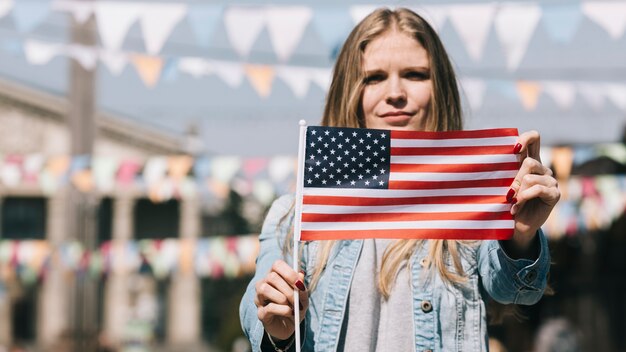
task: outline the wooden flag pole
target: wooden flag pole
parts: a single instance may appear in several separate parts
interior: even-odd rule
[[[296,182],[296,192],[295,215],[293,246],[293,269],[297,272],[299,272],[299,246],[301,227],[302,201],[303,194],[304,160],[306,141],[306,131],[307,129],[305,120],[300,120],[298,159],[298,166]],[[300,337],[300,327],[299,294],[298,289],[294,289],[294,319],[295,339],[296,351],[300,352],[301,348]]]

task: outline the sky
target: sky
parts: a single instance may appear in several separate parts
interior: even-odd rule
[[[556,12],[549,12],[554,1],[540,1],[542,16],[516,69],[507,68],[508,52],[493,24],[489,26],[480,59],[476,60],[464,44],[466,31],[461,31],[450,19],[444,22],[439,32],[459,76],[477,79],[483,82],[484,98],[478,108],[472,108],[468,99],[476,86],[464,85],[465,128],[517,127],[521,131],[536,129],[542,134],[542,143],[550,145],[599,143],[619,140],[626,122],[626,110],[605,99],[602,105],[594,106],[578,92],[567,108],[560,107],[552,96],[543,93],[550,81],[589,85],[624,84],[626,80],[626,34],[614,39],[595,22],[579,14],[558,26],[561,32],[566,24],[573,26],[566,39],[554,37],[560,33],[547,25],[550,13],[563,17],[566,9],[574,9],[580,2],[558,2],[563,6]],[[193,125],[198,127],[202,137],[204,152],[208,154],[254,156],[295,155],[297,150],[298,121],[303,118],[311,125],[319,124],[326,91],[313,83],[304,97],[297,97],[284,81],[274,78],[269,96],[261,97],[246,78],[237,88],[231,88],[214,74],[197,78],[183,73],[161,78],[155,87],[146,87],[136,70],[129,64],[120,75],[115,75],[102,65],[97,68],[97,102],[99,109],[154,127],[181,134]],[[186,20],[175,26],[159,55],[165,58],[197,57],[243,64],[288,65],[296,67],[331,69],[333,62],[332,50],[326,43],[319,27],[312,22],[306,28],[293,53],[286,62],[281,62],[274,51],[270,32],[264,27],[254,42],[249,56],[243,57],[233,50],[222,15],[217,21],[208,47],[201,47],[195,42],[193,29]],[[60,55],[44,65],[31,65],[23,54],[10,49],[31,39],[68,44],[68,15],[62,12],[51,10],[38,26],[28,32],[20,31],[15,17],[7,15],[0,19],[0,77],[14,81],[61,96],[67,94],[69,58]],[[303,5],[312,8],[314,18],[329,10],[344,17],[350,26],[350,6],[366,2],[273,1],[272,5],[281,6]],[[140,24],[133,23],[121,47],[126,52],[145,52]],[[541,93],[530,109],[519,97],[520,82],[540,82]],[[223,5],[225,9],[246,4],[266,8],[267,4],[260,1],[194,1],[187,4],[207,3]],[[484,4],[476,1],[447,1],[447,5]],[[415,5],[411,2],[386,2],[392,5]],[[425,6],[441,2],[419,2]]]

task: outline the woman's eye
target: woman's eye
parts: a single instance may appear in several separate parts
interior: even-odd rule
[[[406,77],[413,80],[425,80],[429,79],[429,73],[427,72],[413,71],[411,71],[406,73]]]
[[[368,76],[364,79],[364,83],[367,84],[372,84],[380,82],[383,80],[384,80],[384,76],[380,74],[375,74],[373,75]]]

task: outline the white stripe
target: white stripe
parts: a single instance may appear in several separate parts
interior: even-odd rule
[[[511,204],[426,204],[404,205],[359,206],[325,205],[314,205],[304,204],[302,213],[327,214],[349,214],[353,213],[357,214],[372,213],[408,213],[412,212],[421,213],[450,212],[499,212],[510,211]]]
[[[391,164],[478,164],[501,163],[505,163],[518,162],[518,155],[510,154],[505,154],[503,155],[479,155],[445,156],[396,156],[392,155],[390,159]]]
[[[399,173],[390,173],[390,181],[451,181],[476,180],[506,178],[514,178],[517,174],[517,170],[509,170],[507,171],[477,172],[465,173],[425,173],[415,172],[407,173],[403,172]]]
[[[496,146],[509,145],[512,147],[516,144],[518,137],[514,136],[507,137],[494,137],[486,138],[464,139],[440,139],[436,140],[422,139],[407,139],[391,138],[391,147],[455,147],[478,146],[484,147],[491,146]]]
[[[438,196],[473,195],[505,195],[509,189],[508,187],[489,187],[467,188],[442,189],[438,190],[398,190],[376,189],[354,189],[332,188],[305,187],[303,195],[324,196],[359,197],[392,198],[415,197]]]
[[[438,220],[434,221],[404,221],[382,222],[302,222],[302,231],[312,230],[316,231],[327,230],[331,231],[350,230],[375,230],[398,229],[509,229],[514,227],[514,220],[492,220],[486,221],[474,220],[447,220],[441,221]]]

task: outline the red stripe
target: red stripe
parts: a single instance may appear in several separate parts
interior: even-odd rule
[[[458,139],[481,138],[499,137],[518,136],[518,130],[514,128],[507,128],[503,129],[491,129],[467,131],[445,131],[437,132],[415,131],[407,131],[391,130],[391,137],[395,139],[430,139],[434,140],[445,139]]]
[[[443,196],[407,197],[390,198],[368,197],[352,197],[303,195],[303,204],[310,205],[348,206],[375,206],[398,205],[436,204],[503,204],[507,203],[505,195],[475,195]]]
[[[518,170],[520,165],[517,163],[486,163],[484,164],[390,164],[390,172],[435,172],[456,173],[479,172]]]
[[[301,241],[326,240],[354,239],[377,238],[406,239],[443,239],[466,240],[510,239],[513,234],[513,229],[412,229],[410,230],[404,229],[398,230],[344,230],[322,231],[301,231]]]
[[[391,147],[391,156],[398,156],[439,155],[492,155],[513,154],[514,145],[505,145],[503,146],[475,146],[453,147]]]
[[[381,222],[406,221],[451,220],[512,220],[513,216],[508,212],[451,212],[429,213],[379,213],[357,214],[324,214],[302,213],[302,222]]]
[[[421,189],[438,189],[461,188],[488,187],[509,187],[515,178],[502,178],[500,179],[472,180],[470,181],[389,181],[389,189],[412,189],[416,190]]]

